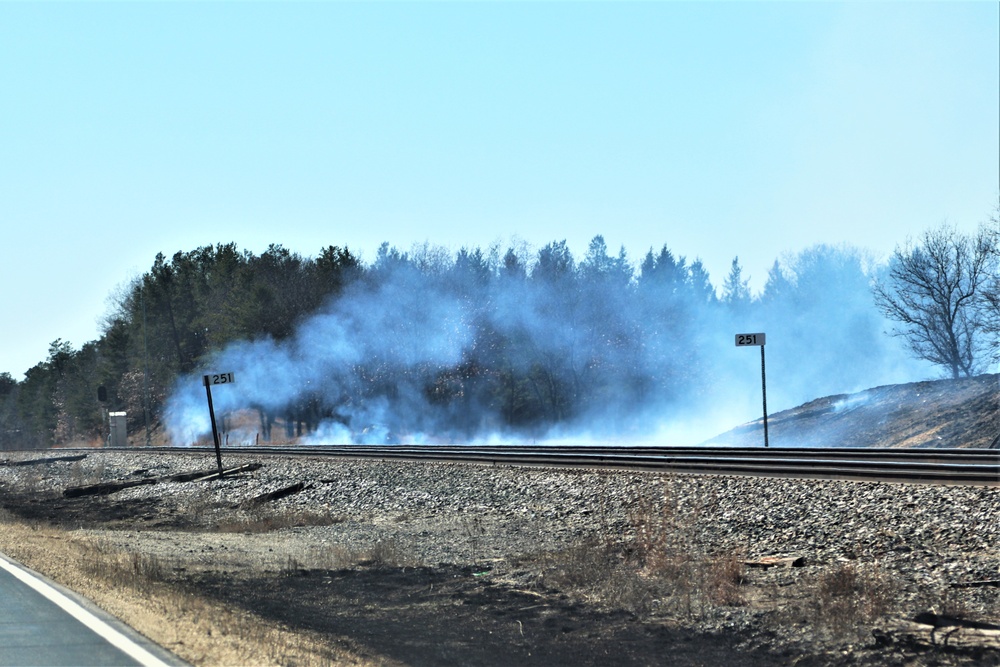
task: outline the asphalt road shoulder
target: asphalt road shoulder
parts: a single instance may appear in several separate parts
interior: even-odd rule
[[[0,553],[0,667],[41,665],[110,666],[179,667],[187,664],[171,653],[137,633],[84,598],[10,559]]]

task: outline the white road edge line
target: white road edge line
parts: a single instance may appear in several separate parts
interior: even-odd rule
[[[55,604],[116,648],[146,667],[169,667],[169,665],[109,625],[62,593],[5,558],[0,557],[0,567],[5,570]]]

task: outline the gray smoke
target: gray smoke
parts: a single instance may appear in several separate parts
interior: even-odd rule
[[[206,371],[235,373],[236,383],[213,389],[217,415],[252,409],[275,418],[304,420],[309,428],[304,443],[557,440],[561,439],[692,444],[761,415],[760,349],[735,347],[734,333],[766,332],[768,411],[774,412],[823,396],[927,377],[932,369],[907,358],[872,303],[870,277],[861,252],[822,245],[776,263],[764,292],[756,299],[727,288],[720,302],[700,263],[672,257],[665,248],[635,268],[623,254],[608,258],[601,238],[578,265],[562,244],[546,245],[529,268],[522,257],[460,253],[456,260],[428,262],[426,250],[414,258],[383,248],[376,263],[325,308],[304,320],[292,337],[281,341],[264,339],[234,343],[214,356]],[[167,404],[167,423],[173,443],[185,446],[211,433],[201,375],[181,378]],[[236,437],[253,441],[253,432]]]

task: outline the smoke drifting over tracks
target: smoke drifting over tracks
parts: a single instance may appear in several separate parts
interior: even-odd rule
[[[271,426],[282,422],[288,439],[365,444],[405,443],[534,442],[548,439],[621,437],[630,442],[696,443],[716,433],[716,424],[739,424],[760,414],[760,366],[754,355],[733,347],[733,334],[742,331],[768,332],[768,405],[777,410],[821,396],[927,377],[933,369],[910,359],[898,340],[882,335],[889,325],[874,307],[863,257],[856,251],[821,246],[775,265],[766,295],[753,302],[737,271],[731,278],[741,289],[720,299],[701,263],[652,249],[636,270],[625,255],[611,256],[598,236],[578,264],[562,242],[541,249],[536,257],[464,252],[455,258],[409,257],[385,246],[365,274],[282,338],[260,336],[227,344],[203,360],[205,366],[179,379],[166,401],[164,419],[173,445],[191,445],[210,432],[200,378],[203,373],[234,373],[235,382],[214,396],[219,414],[249,413],[245,428],[230,430],[234,438],[247,444],[271,440]]]

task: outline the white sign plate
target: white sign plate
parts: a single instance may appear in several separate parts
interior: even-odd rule
[[[231,371],[227,373],[220,373],[207,375],[203,376],[203,381],[205,386],[214,385],[230,384],[234,382],[234,375]]]
[[[765,333],[743,333],[735,335],[735,342],[736,346],[761,346],[765,345],[766,339]]]

